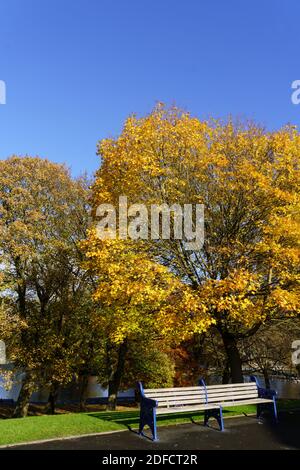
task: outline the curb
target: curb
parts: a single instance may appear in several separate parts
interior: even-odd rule
[[[40,444],[56,441],[60,441],[89,437],[105,435],[128,431],[128,429],[121,429],[119,430],[107,431],[96,433],[90,433],[86,434],[74,435],[59,437],[31,441],[21,442],[12,444],[8,444],[0,445],[0,449],[4,449],[12,447],[16,447],[25,445],[29,445]]]

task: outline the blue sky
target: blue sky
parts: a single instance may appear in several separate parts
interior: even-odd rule
[[[127,115],[133,112],[142,115],[149,112],[157,100],[175,104],[200,117],[232,115],[254,119],[270,129],[278,128],[289,122],[300,125],[300,107],[291,103],[291,82],[300,78],[299,28],[300,14],[300,2],[296,0],[253,0],[249,2],[237,0],[49,0],[0,0],[0,80],[7,82],[7,105],[0,105],[0,159],[15,154],[39,155],[70,166],[75,176],[86,170],[91,173],[100,165],[95,150],[98,139],[118,134]]]

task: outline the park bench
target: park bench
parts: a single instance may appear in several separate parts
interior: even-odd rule
[[[222,411],[224,407],[230,407],[253,404],[257,405],[257,419],[267,409],[271,410],[277,422],[276,396],[276,391],[265,389],[259,386],[256,377],[252,376],[250,382],[233,384],[215,385],[206,385],[203,379],[199,380],[199,386],[170,388],[150,389],[144,389],[141,382],[138,383],[138,392],[140,399],[140,411],[139,434],[144,436],[143,429],[147,424],[152,432],[153,441],[157,441],[156,416],[182,412],[188,413],[193,412],[204,411],[204,425],[208,425],[209,418],[214,417],[217,421],[222,432],[224,428],[223,416]]]

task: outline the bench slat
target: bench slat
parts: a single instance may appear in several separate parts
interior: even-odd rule
[[[226,392],[228,393],[233,392],[236,390],[257,390],[257,387],[247,386],[243,386],[245,387],[217,387],[219,388],[213,387],[207,387],[205,388],[211,392]]]
[[[244,383],[240,384],[220,384],[216,386],[214,385],[209,385],[205,387],[212,390],[224,389],[228,389],[245,388],[257,388],[256,384],[254,383]]]
[[[156,397],[157,399],[162,398],[166,398],[171,397],[169,398],[180,396],[189,396],[194,397],[205,396],[205,394],[204,390],[200,389],[199,390],[192,393],[188,392],[183,392],[171,393],[169,392],[164,394],[160,393],[152,393],[148,394],[147,392],[146,396],[149,398],[153,398]]]
[[[257,395],[255,396],[252,394],[248,394],[250,395],[237,395],[233,397],[232,395],[228,396],[227,399],[223,396],[224,397],[213,397],[210,399],[208,399],[208,402],[211,403],[215,402],[216,403],[231,401],[233,401],[237,400],[242,401],[248,399],[256,399],[258,398]]]
[[[205,400],[205,396],[204,394],[202,395],[193,395],[195,396],[187,395],[180,395],[168,397],[164,396],[165,397],[159,397],[158,396],[157,401],[168,401],[173,402],[171,401],[189,400],[199,400],[197,401]]]
[[[198,405],[188,406],[169,408],[157,408],[156,412],[158,415],[163,414],[182,412],[199,411],[211,409],[216,409],[219,407],[216,405],[209,405],[205,404],[201,405],[202,404]]]
[[[222,393],[220,392],[231,394],[229,393],[233,393],[237,391],[250,391],[257,390],[257,387],[244,387],[226,388],[218,388],[218,389],[207,387],[207,392],[212,393]]]
[[[187,399],[183,400],[180,399],[176,400],[168,401],[162,400],[164,401],[158,401],[158,407],[167,406],[165,407],[172,406],[182,405],[195,404],[204,404],[206,403],[205,399]]]
[[[148,393],[157,392],[162,392],[183,391],[181,390],[186,391],[199,390],[200,386],[193,386],[189,387],[180,387],[166,388],[148,389],[144,389],[144,393],[147,395]]]
[[[220,398],[229,396],[230,397],[247,395],[251,395],[257,398],[258,394],[257,390],[244,390],[242,391],[237,391],[230,393],[218,392],[216,393],[208,392],[208,399],[217,397],[221,397]]]
[[[223,384],[211,385],[207,385],[207,389],[216,389],[223,388],[225,389],[230,388],[249,387],[257,388],[256,383],[254,382],[246,382],[242,383],[237,383]]]
[[[217,403],[223,407],[231,407],[238,406],[242,404],[250,404],[269,403],[273,403],[273,400],[269,399],[256,398],[256,399],[243,400],[239,401],[229,401],[219,402]]]

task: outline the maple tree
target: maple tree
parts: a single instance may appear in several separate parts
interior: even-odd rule
[[[210,319],[189,286],[185,286],[167,268],[156,262],[151,257],[141,244],[136,244],[118,239],[106,240],[100,240],[97,236],[95,229],[91,228],[88,233],[88,238],[82,245],[86,258],[85,267],[95,280],[96,287],[93,294],[94,301],[99,305],[98,316],[99,327],[103,332],[106,344],[107,369],[109,401],[108,407],[115,410],[117,394],[123,379],[125,364],[129,360],[128,354],[134,343],[140,345],[140,354],[145,349],[144,345],[154,341],[166,343],[176,340],[179,333],[182,337],[197,329],[207,329],[210,324]]]
[[[69,382],[84,364],[84,355],[90,343],[96,336],[92,326],[94,309],[90,300],[90,280],[81,266],[82,256],[78,243],[85,237],[88,215],[88,188],[84,179],[73,180],[65,167],[39,158],[26,157],[22,158],[14,156],[0,162],[0,240],[3,314],[2,319],[2,336],[7,344],[9,359],[14,363],[15,369],[25,371],[22,386],[14,416],[26,416],[30,397],[35,388],[43,385],[49,387],[52,407],[58,386]]]
[[[295,128],[287,127],[275,132],[268,132],[253,123],[241,124],[229,120],[225,122],[216,120],[202,121],[174,107],[169,109],[160,104],[148,116],[139,119],[134,115],[128,118],[119,137],[101,140],[97,150],[102,162],[93,188],[93,207],[95,212],[99,204],[110,203],[117,207],[120,196],[127,196],[129,204],[137,203],[152,204],[205,204],[205,245],[199,250],[187,251],[185,241],[171,235],[170,239],[142,240],[147,252],[158,263],[172,271],[179,281],[189,286],[193,293],[191,297],[205,320],[201,325],[201,314],[189,326],[199,332],[208,326],[209,321],[221,334],[228,361],[232,381],[239,382],[243,381],[240,353],[238,347],[239,339],[251,336],[269,319],[299,314],[299,238],[300,229],[299,210],[300,205],[299,176],[300,136]],[[177,339],[184,339],[188,331],[177,327],[173,317],[172,323]],[[181,326],[183,313],[178,312],[177,324]],[[125,274],[121,267],[118,283]],[[96,266],[101,254],[93,260]],[[145,274],[150,275],[146,267]]]

